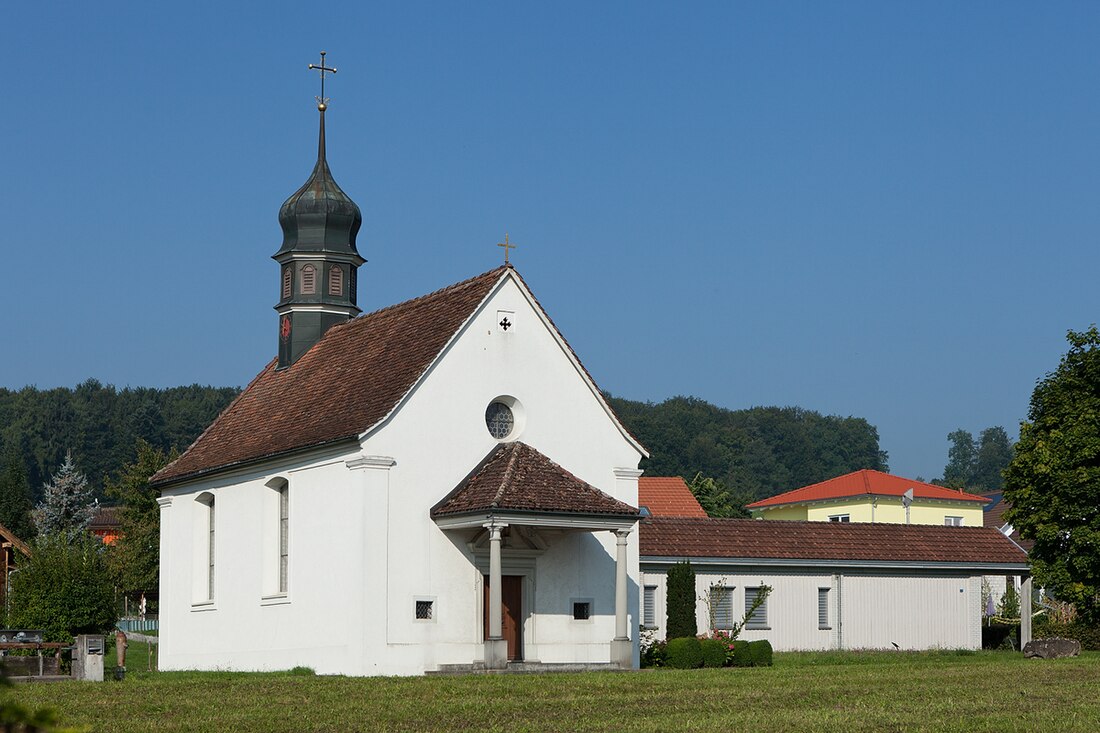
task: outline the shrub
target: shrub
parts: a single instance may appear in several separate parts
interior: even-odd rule
[[[703,653],[700,640],[694,637],[672,638],[667,644],[667,662],[670,667],[681,669],[691,669],[701,667],[703,663]]]
[[[640,664],[641,668],[657,668],[667,666],[667,642],[663,640],[655,640],[642,645]]]
[[[769,641],[765,640],[754,641],[749,643],[750,656],[752,661],[752,665],[757,667],[772,666],[773,662],[773,650]]]
[[[688,561],[675,563],[669,570],[666,579],[666,595],[667,637],[671,639],[697,636],[695,574]]]
[[[733,657],[732,666],[739,667],[748,667],[752,666],[752,659],[750,646],[751,642],[741,640],[734,643]]]
[[[118,619],[113,587],[107,569],[104,545],[92,535],[77,535],[71,542],[61,535],[39,537],[32,547],[33,553],[11,577],[8,618],[9,628],[44,629],[47,641],[71,642],[73,635],[88,633],[106,633]]]
[[[721,640],[713,638],[708,638],[700,640],[703,663],[703,666],[709,668],[725,666],[727,646],[726,643]]]
[[[1036,639],[1052,637],[1075,639],[1080,642],[1082,650],[1091,651],[1100,651],[1100,626],[1092,625],[1079,621],[1067,624],[1062,624],[1039,621],[1034,624],[1032,637]]]

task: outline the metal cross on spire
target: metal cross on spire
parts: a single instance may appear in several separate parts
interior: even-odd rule
[[[318,102],[318,109],[323,112],[327,107],[329,99],[324,96],[325,92],[325,76],[326,72],[334,74],[337,72],[337,68],[330,68],[325,65],[325,60],[326,52],[321,50],[320,55],[321,59],[319,65],[309,64],[308,68],[311,70],[317,70],[320,72],[321,84],[321,95],[316,98]]]
[[[518,246],[513,244],[509,243],[509,237],[507,232],[503,243],[497,243],[497,246],[504,248],[505,252],[505,265],[509,264],[509,255],[510,249],[516,248]]]

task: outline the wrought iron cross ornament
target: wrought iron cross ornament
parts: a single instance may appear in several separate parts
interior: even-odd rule
[[[317,98],[319,110],[324,111],[327,107],[329,99],[324,96],[325,92],[325,72],[334,74],[337,72],[337,68],[330,68],[325,65],[325,60],[326,52],[321,50],[320,55],[321,59],[318,65],[311,64],[307,65],[310,70],[317,70],[320,72],[321,84],[321,95]]]
[[[505,264],[507,265],[509,262],[509,255],[510,249],[516,248],[517,246],[509,243],[508,233],[506,231],[505,241],[502,243],[497,243],[497,246],[504,248],[505,252]]]

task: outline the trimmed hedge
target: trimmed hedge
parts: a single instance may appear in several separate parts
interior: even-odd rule
[[[759,667],[764,666],[772,666],[773,662],[773,648],[768,640],[754,641],[749,643],[750,653],[753,666]]]
[[[1071,624],[1059,624],[1042,621],[1034,623],[1032,634],[1033,639],[1053,637],[1059,637],[1079,640],[1082,650],[1093,651],[1100,651],[1100,626],[1092,626],[1077,621]]]
[[[714,668],[725,666],[726,658],[726,645],[722,640],[709,638],[700,640],[703,663],[703,667]]]
[[[752,666],[752,660],[750,642],[742,640],[734,641],[732,666],[737,667],[748,667]]]
[[[668,666],[679,669],[691,669],[703,666],[704,660],[702,646],[699,639],[692,637],[682,637],[668,640],[666,653]]]

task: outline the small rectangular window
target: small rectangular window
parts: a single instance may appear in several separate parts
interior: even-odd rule
[[[767,618],[767,600],[765,599],[747,620],[746,629],[768,629]],[[748,614],[761,592],[760,587],[750,587],[745,589],[745,613]]]
[[[589,620],[591,617],[591,601],[573,601],[573,616],[574,620]]]
[[[644,587],[643,596],[643,626],[648,629],[657,628],[656,617],[656,595],[657,587],[649,585]]]
[[[827,629],[831,628],[829,622],[829,596],[830,588],[825,587],[818,589],[818,619],[819,629]]]
[[[710,601],[712,606],[711,611],[713,616],[712,621],[715,630],[727,630],[732,628],[734,624],[734,613],[733,594],[734,588],[729,586],[712,586]]]
[[[433,618],[434,606],[434,602],[430,600],[417,600],[415,603],[415,619],[420,620],[430,620]]]
[[[837,515],[830,515],[827,519],[831,522],[839,522],[850,523],[850,515],[846,514],[839,514]]]
[[[945,526],[963,526],[963,516],[945,516],[944,522]]]

